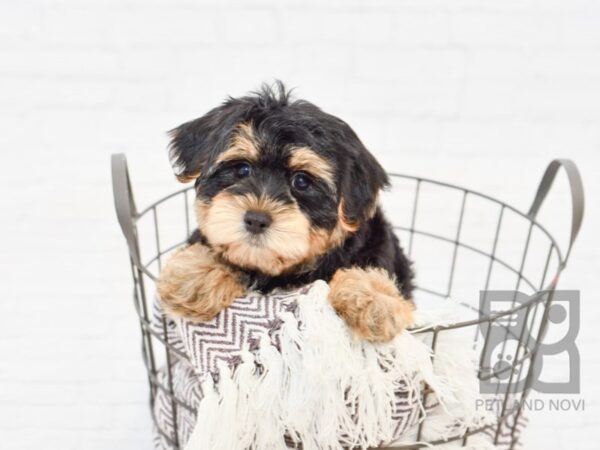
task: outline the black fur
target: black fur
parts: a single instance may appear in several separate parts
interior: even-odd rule
[[[279,82],[275,90],[267,87],[252,95],[240,98],[231,98],[199,119],[186,123],[171,131],[170,154],[178,175],[188,177],[200,175],[196,182],[196,190],[199,197],[208,201],[224,189],[236,195],[249,192],[265,194],[282,202],[297,202],[301,210],[310,220],[311,226],[331,230],[338,223],[338,205],[343,197],[343,215],[348,222],[360,225],[358,230],[350,235],[341,246],[331,249],[309,268],[302,266],[278,276],[270,276],[248,268],[240,268],[247,276],[248,284],[265,292],[281,287],[305,284],[318,279],[329,281],[337,269],[355,266],[362,267],[382,267],[394,276],[405,298],[411,298],[413,288],[411,263],[405,255],[390,225],[379,208],[372,214],[377,193],[390,184],[385,171],[364,146],[351,128],[342,120],[324,112],[314,105],[304,100],[293,100]],[[290,175],[284,169],[291,147],[308,146],[335,166],[335,187],[316,179],[308,193],[294,193],[290,186]],[[251,123],[255,137],[260,144],[260,161],[252,170],[252,176],[240,181],[235,179],[235,163],[215,164],[217,158],[229,145],[232,133],[240,123]],[[189,242],[210,245],[202,235],[201,230],[196,230]]]

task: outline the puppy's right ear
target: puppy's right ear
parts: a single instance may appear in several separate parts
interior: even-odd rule
[[[240,121],[243,112],[240,104],[233,99],[231,99],[222,105],[213,109],[203,116],[197,119],[183,124],[169,132],[171,139],[169,146],[169,156],[176,176],[179,181],[184,183],[192,181],[199,177],[206,165],[225,149],[233,132]]]

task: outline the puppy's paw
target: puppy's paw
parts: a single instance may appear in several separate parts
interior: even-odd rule
[[[208,321],[212,319],[222,310],[230,305],[238,297],[242,296],[246,292],[240,282],[239,276],[226,266],[216,261],[208,248],[200,244],[194,244],[190,246],[180,250],[171,257],[161,272],[158,282],[158,292],[166,312],[176,316],[182,316],[195,321]]]
[[[330,282],[329,300],[336,311],[359,337],[372,342],[386,342],[391,340],[403,330],[413,324],[414,305],[412,301],[402,297],[394,281],[384,269],[376,268],[352,268],[338,270]]]

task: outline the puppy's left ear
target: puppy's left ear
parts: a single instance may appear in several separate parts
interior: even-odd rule
[[[343,178],[341,188],[341,192],[342,196],[341,203],[343,218],[350,228],[358,226],[372,216],[375,209],[379,191],[388,186],[389,186],[389,179],[385,171],[377,161],[356,137],[356,143],[350,156],[350,160]]]
[[[242,105],[236,99],[230,99],[222,105],[213,109],[203,116],[197,119],[183,124],[169,132],[171,139],[169,146],[169,154],[177,179],[181,182],[188,182],[198,178],[208,163],[224,150],[234,130],[241,120],[243,109]]]

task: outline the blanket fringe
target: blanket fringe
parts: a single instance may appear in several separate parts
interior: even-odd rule
[[[185,450],[236,450],[252,448],[263,450],[285,450],[290,447],[286,441],[301,442],[304,450],[342,450],[345,446],[366,449],[394,440],[397,424],[393,415],[399,389],[425,412],[426,405],[421,405],[420,394],[424,382],[432,388],[440,405],[427,419],[426,438],[443,438],[480,420],[475,410],[477,388],[474,363],[469,352],[471,340],[458,337],[440,342],[437,357],[433,361],[429,345],[419,336],[404,332],[388,344],[374,345],[355,339],[327,301],[328,287],[325,282],[315,282],[307,294],[299,297],[297,314],[285,313],[278,335],[280,346],[278,351],[267,332],[261,336],[258,351],[253,353],[245,349],[240,355],[242,362],[232,371],[225,361],[218,363],[218,383],[213,382],[212,375],[206,375],[201,383],[203,395],[198,411],[197,423]],[[468,377],[465,371],[473,371]]]

